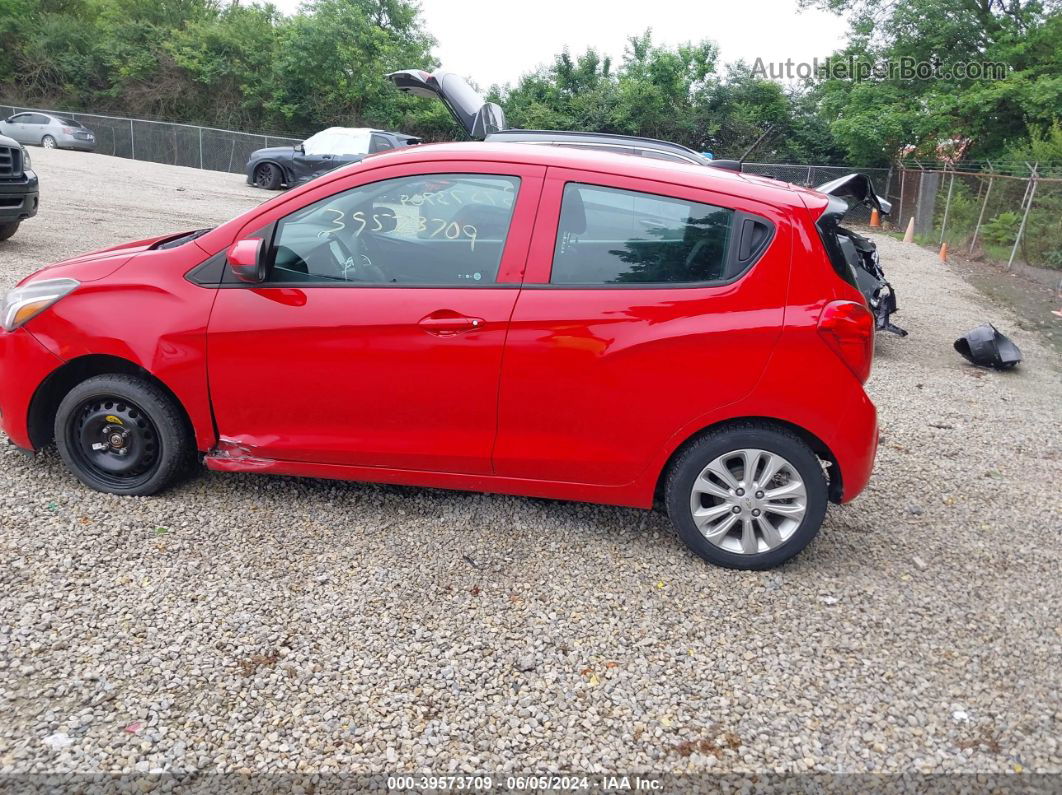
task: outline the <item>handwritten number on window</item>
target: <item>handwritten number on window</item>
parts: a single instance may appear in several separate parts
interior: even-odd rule
[[[323,212],[334,213],[335,217],[328,220],[333,224],[332,228],[321,231],[318,235],[319,238],[327,237],[335,234],[345,229],[345,225],[343,221],[343,211],[335,208],[325,208]]]

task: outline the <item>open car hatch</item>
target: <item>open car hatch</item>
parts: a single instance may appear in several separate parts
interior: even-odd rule
[[[838,265],[849,269],[855,284],[862,293],[875,316],[877,330],[906,336],[907,332],[891,322],[891,315],[897,311],[896,293],[885,277],[874,241],[842,226],[841,221],[853,206],[860,205],[877,210],[882,216],[891,213],[891,203],[876,194],[871,180],[866,174],[852,173],[818,186],[813,189],[830,197],[830,202],[817,222],[825,246],[831,257]]]
[[[506,129],[505,113],[499,105],[488,102],[459,75],[441,70],[430,72],[415,69],[394,72],[386,75],[399,90],[416,96],[441,99],[455,119],[473,139],[482,140],[490,134]]]
[[[822,184],[814,188],[818,192],[842,198],[851,199],[856,203],[878,211],[881,215],[888,215],[891,211],[891,203],[884,198],[876,194],[871,180],[867,175],[859,173],[852,173]]]

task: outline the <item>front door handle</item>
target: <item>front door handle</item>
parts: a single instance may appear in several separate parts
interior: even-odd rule
[[[428,315],[419,321],[419,325],[427,332],[441,336],[447,336],[483,328],[485,322],[482,318],[465,316],[449,311],[444,310]]]

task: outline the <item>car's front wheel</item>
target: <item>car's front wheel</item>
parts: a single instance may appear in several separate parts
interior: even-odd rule
[[[825,478],[819,460],[803,440],[785,429],[764,424],[741,422],[704,435],[680,454],[671,467],[666,486],[667,512],[681,538],[699,557],[721,566],[740,569],[764,569],[777,566],[798,554],[816,535],[824,518],[828,498]]]
[[[85,485],[102,492],[125,495],[152,495],[175,483],[188,469],[196,453],[192,433],[180,408],[169,394],[150,380],[134,376],[114,374],[93,377],[75,386],[61,401],[55,420],[55,439],[61,456],[68,467]]]
[[[276,190],[280,189],[282,182],[282,174],[279,168],[275,164],[265,163],[256,167],[254,173],[254,182],[257,187],[269,190]]]
[[[7,240],[15,234],[19,228],[21,222],[13,222],[15,223],[4,224],[0,224],[0,241]]]
[[[57,143],[55,138],[50,135],[45,135],[42,139],[41,144],[43,148],[49,149],[53,149],[57,148]]]

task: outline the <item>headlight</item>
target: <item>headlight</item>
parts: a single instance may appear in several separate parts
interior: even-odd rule
[[[31,282],[8,292],[0,306],[0,323],[6,331],[12,332],[81,285],[77,280],[66,278],[55,278]]]
[[[24,146],[21,146],[22,157],[23,161],[23,168],[28,170],[31,166],[31,161],[29,153]]]

